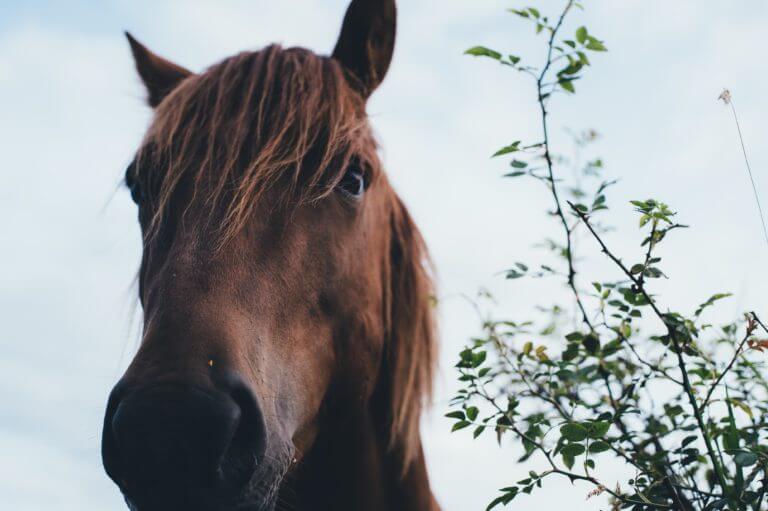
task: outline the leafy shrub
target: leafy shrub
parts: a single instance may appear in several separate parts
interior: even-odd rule
[[[631,201],[644,237],[633,264],[627,263],[604,242],[605,227],[598,221],[608,208],[605,194],[615,182],[604,178],[603,161],[594,158],[582,166],[556,154],[550,144],[548,121],[550,98],[556,94],[574,95],[577,82],[607,45],[582,26],[569,38],[562,34],[563,20],[582,5],[569,0],[557,18],[548,18],[535,8],[511,9],[512,14],[533,25],[535,32],[545,38],[546,58],[542,66],[531,66],[517,56],[481,46],[470,48],[466,54],[489,59],[534,80],[543,135],[540,141],[515,141],[497,150],[493,157],[510,159],[510,170],[504,178],[530,178],[542,182],[551,192],[550,212],[562,227],[560,240],[545,240],[544,245],[556,254],[560,266],[534,265],[519,262],[506,271],[506,278],[562,278],[569,289],[573,311],[549,304],[525,320],[501,320],[484,317],[481,334],[460,353],[456,366],[461,387],[451,403],[452,430],[470,431],[474,438],[487,434],[512,438],[524,463],[536,456],[546,461],[547,470],[510,483],[487,505],[490,510],[541,488],[550,477],[559,476],[587,485],[587,497],[607,496],[613,509],[764,510],[768,483],[768,451],[764,442],[768,418],[768,393],[763,352],[768,342],[756,336],[768,332],[756,313],[746,313],[743,320],[716,327],[706,322],[706,311],[730,294],[717,292],[689,313],[667,309],[653,292],[653,280],[665,277],[660,251],[665,240],[683,227],[671,207],[656,199]],[[592,244],[624,274],[620,281],[594,280],[586,287],[579,278],[573,240],[578,236],[591,239]],[[630,480],[616,482],[600,465],[609,456],[629,465],[635,474]],[[578,150],[585,149],[597,136],[594,131],[572,135]],[[557,174],[570,165],[577,165],[575,178],[564,179]]]

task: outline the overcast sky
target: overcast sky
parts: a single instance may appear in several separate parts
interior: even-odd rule
[[[332,48],[347,0],[314,0],[49,2],[0,0],[0,397],[0,491],[4,509],[122,510],[119,493],[102,471],[99,453],[101,421],[107,394],[132,356],[137,340],[133,278],[140,258],[140,236],[128,192],[116,188],[151,116],[121,31],[127,29],[157,52],[197,71],[242,49],[254,49],[275,41],[326,52]],[[528,26],[504,12],[508,1],[411,0],[401,2],[397,51],[388,78],[369,104],[372,122],[382,144],[387,169],[430,244],[440,276],[442,348],[440,392],[423,428],[433,487],[445,511],[481,510],[500,488],[523,477],[531,467],[515,465],[518,452],[508,446],[500,450],[490,438],[472,443],[467,433],[449,435],[450,421],[443,418],[454,379],[452,367],[457,351],[478,328],[472,309],[459,297],[485,285],[499,297],[498,315],[520,320],[537,305],[566,301],[560,286],[538,282],[508,282],[494,275],[514,261],[536,261],[541,255],[532,245],[546,235],[559,235],[558,226],[542,214],[549,205],[546,191],[539,184],[499,179],[506,165],[487,156],[511,140],[538,141],[538,121],[530,82],[502,67],[460,55],[469,45],[484,44],[535,58],[541,45]],[[763,142],[768,111],[764,49],[768,4],[762,0],[711,2],[688,0],[585,0],[587,12],[575,15],[568,32],[585,23],[612,51],[596,57],[576,96],[552,101],[554,144],[569,150],[564,128],[594,128],[605,134],[594,150],[606,161],[608,174],[622,179],[609,198],[612,224],[622,228],[607,238],[618,252],[630,257],[638,239],[627,200],[655,196],[673,205],[692,229],[677,233],[663,251],[670,280],[657,286],[669,305],[691,310],[715,291],[732,291],[738,295],[723,305],[719,318],[730,319],[742,308],[768,312],[765,298],[767,253],[730,112],[715,100],[725,85],[733,91],[760,192],[768,202],[767,149]],[[584,498],[590,488],[552,479],[546,491],[519,500],[519,508],[587,510],[596,506]],[[585,264],[584,282],[618,277],[586,240],[579,247],[593,259]],[[543,11],[554,12],[564,1],[535,1]]]

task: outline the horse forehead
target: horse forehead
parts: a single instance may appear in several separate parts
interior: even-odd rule
[[[257,206],[256,212],[235,235],[223,242],[219,233],[220,226],[210,222],[209,216],[192,202],[186,210],[187,215],[180,221],[184,226],[169,234],[169,238],[152,240],[147,248],[150,254],[154,252],[152,243],[165,244],[170,248],[154,261],[161,264],[159,269],[177,279],[189,279],[209,287],[212,282],[226,280],[227,274],[240,277],[257,272],[261,268],[284,264],[291,258],[291,253],[301,246],[300,241],[308,234],[298,227],[294,217],[283,217],[274,213],[268,215],[265,207]]]

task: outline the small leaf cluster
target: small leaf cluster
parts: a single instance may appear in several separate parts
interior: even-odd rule
[[[527,7],[520,9],[508,9],[509,12],[532,23],[535,28],[536,34],[547,34],[550,38],[549,45],[550,57],[543,68],[524,64],[520,56],[503,52],[484,46],[474,46],[466,50],[465,54],[473,56],[489,58],[519,71],[530,75],[537,79],[543,87],[540,92],[545,99],[555,92],[560,90],[570,93],[575,93],[574,82],[581,78],[585,67],[590,66],[589,52],[606,52],[607,48],[603,41],[592,35],[585,26],[579,27],[572,38],[564,38],[559,41],[555,41],[555,36],[559,33],[562,17],[554,22],[544,15],[536,7]],[[552,64],[560,65],[551,82],[543,83]],[[576,2],[570,1],[568,7],[581,6]]]

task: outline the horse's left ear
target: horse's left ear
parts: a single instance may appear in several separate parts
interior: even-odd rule
[[[383,80],[391,61],[394,48],[396,29],[396,11],[395,0],[353,0],[347,11],[338,41],[333,52],[333,58],[340,62],[352,76],[354,84],[365,97],[369,96]]]
[[[148,102],[151,107],[155,107],[182,81],[194,73],[153,53],[125,31],[135,62],[136,68],[148,92]]]

